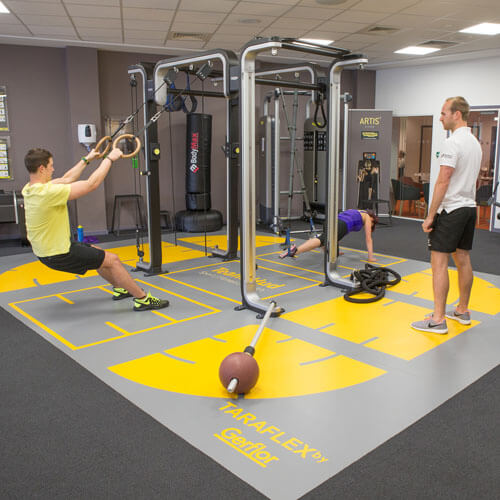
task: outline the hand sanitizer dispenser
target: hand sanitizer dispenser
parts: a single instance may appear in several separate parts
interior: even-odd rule
[[[78,124],[78,141],[82,144],[90,151],[90,145],[96,143],[96,126],[93,124]]]

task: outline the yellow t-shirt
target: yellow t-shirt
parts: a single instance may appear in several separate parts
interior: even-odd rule
[[[70,192],[70,184],[55,184],[49,182],[45,183],[26,184],[22,191],[25,209],[27,236],[32,246],[34,254],[39,257],[44,257],[68,253],[70,246],[70,230],[67,203]]]

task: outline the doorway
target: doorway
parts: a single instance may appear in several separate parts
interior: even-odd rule
[[[498,109],[485,109],[481,110],[472,110],[469,114],[468,125],[473,133],[481,144],[482,152],[482,158],[480,172],[477,180],[476,189],[477,217],[476,228],[489,230],[491,222],[491,206],[488,205],[488,201],[492,194],[494,181],[494,177],[497,154],[497,146],[499,111]]]
[[[393,130],[391,164],[391,190],[393,214],[398,216],[421,219],[426,216],[428,205],[431,157],[433,116],[405,116],[393,118]]]

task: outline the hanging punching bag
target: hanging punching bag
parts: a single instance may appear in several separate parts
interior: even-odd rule
[[[216,210],[211,210],[211,200],[210,196],[211,190],[210,176],[211,156],[212,115],[197,113],[188,113],[187,117],[186,136],[186,190],[185,197],[187,210],[176,213],[176,220],[177,230],[191,232],[216,231],[222,227],[222,214]]]

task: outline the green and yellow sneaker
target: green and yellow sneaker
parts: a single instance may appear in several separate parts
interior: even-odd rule
[[[133,296],[125,289],[123,288],[113,288],[113,300],[121,300],[125,298]]]
[[[153,296],[148,292],[146,296],[142,299],[134,298],[134,311],[142,311],[147,310],[160,309],[168,307],[170,301],[160,299]]]

